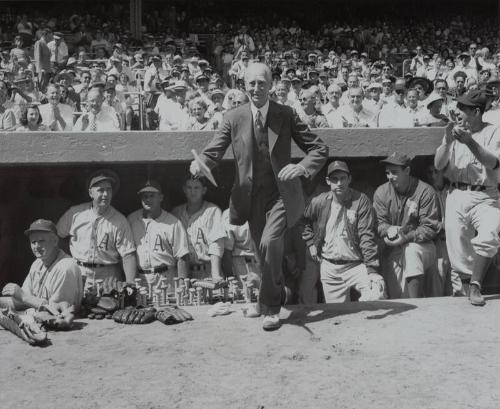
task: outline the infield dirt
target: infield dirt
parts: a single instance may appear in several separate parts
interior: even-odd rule
[[[6,331],[0,330],[0,407],[7,409],[23,408],[38,409],[50,408],[163,409],[181,408],[210,409],[275,409],[358,408],[493,409],[499,407],[500,341],[500,299],[492,295],[484,308],[473,307],[463,298],[447,298],[291,307],[282,310],[283,325],[280,330],[268,333],[261,330],[261,319],[243,318],[239,305],[235,304],[231,315],[212,318],[206,314],[208,307],[188,307],[195,321],[168,327],[158,322],[142,326],[116,324],[109,320],[96,321],[78,320],[74,331],[50,333],[51,345],[44,348],[31,347]]]

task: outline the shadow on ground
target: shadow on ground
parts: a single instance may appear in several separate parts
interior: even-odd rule
[[[379,314],[369,315],[365,319],[382,319],[392,315],[400,314],[417,308],[415,305],[407,303],[391,301],[372,301],[370,302],[362,302],[331,304],[320,304],[309,306],[300,305],[294,306],[287,306],[287,309],[290,310],[290,315],[281,321],[283,325],[289,324],[290,325],[304,326],[307,324],[336,318],[341,316],[363,312],[380,312]]]

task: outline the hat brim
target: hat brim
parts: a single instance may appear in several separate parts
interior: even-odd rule
[[[381,159],[380,163],[393,165],[406,167],[410,165],[410,163],[402,163],[393,158],[387,158],[382,160]]]
[[[139,190],[137,193],[139,195],[143,193],[162,193],[161,190],[159,190],[156,188],[152,186],[148,186]]]
[[[57,231],[55,231],[49,228],[45,228],[39,227],[41,228],[28,229],[24,231],[24,235],[28,237],[29,237],[30,234],[36,232],[42,232],[55,234],[57,237]]]

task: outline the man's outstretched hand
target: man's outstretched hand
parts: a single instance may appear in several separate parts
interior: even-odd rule
[[[201,168],[199,164],[196,160],[193,160],[190,165],[190,173],[195,177],[202,177],[203,175]]]

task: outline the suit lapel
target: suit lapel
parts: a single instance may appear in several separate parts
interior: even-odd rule
[[[252,153],[253,139],[253,126],[252,115],[250,107],[250,104],[248,104],[246,109],[243,111],[243,115],[240,116],[241,138],[243,142],[246,146],[248,151]]]
[[[281,127],[282,121],[281,110],[280,112],[278,105],[273,101],[269,101],[269,108],[267,118],[268,127],[269,149],[270,153],[271,153],[277,141]]]

